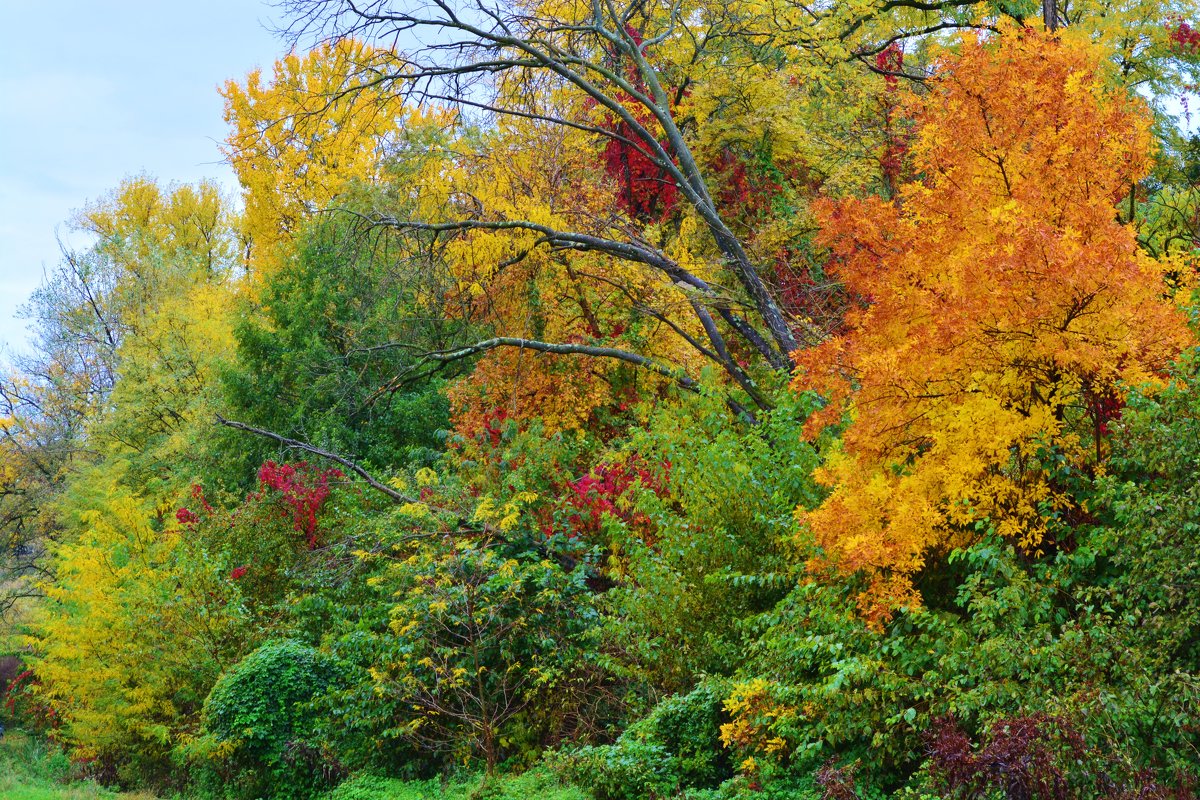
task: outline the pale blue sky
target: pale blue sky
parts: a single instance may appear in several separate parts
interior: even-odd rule
[[[267,28],[277,17],[274,8],[257,0],[209,0],[187,3],[176,0],[0,0],[0,28],[6,35],[0,50],[0,343],[17,349],[25,338],[25,322],[15,319],[16,310],[60,257],[54,234],[75,209],[115,188],[125,176],[145,173],[166,182],[216,179],[233,194],[237,187],[230,170],[221,160],[217,144],[226,134],[217,86],[230,78],[239,79],[256,66],[269,67],[286,48]]]

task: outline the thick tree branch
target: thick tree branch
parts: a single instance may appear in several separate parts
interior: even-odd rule
[[[334,38],[351,37],[375,39],[423,30],[430,32],[426,63],[418,63],[412,56],[396,57],[402,63],[394,77],[414,85],[445,81],[451,72],[450,91],[436,94],[478,102],[470,87],[465,89],[456,82],[471,74],[481,78],[508,73],[541,72],[577,89],[616,120],[647,149],[703,221],[717,247],[749,297],[775,345],[784,357],[799,347],[783,313],[740,241],[722,219],[697,161],[674,116],[670,96],[646,54],[646,43],[638,41],[628,28],[629,18],[608,2],[593,2],[591,19],[564,27],[565,23],[483,0],[469,0],[460,6],[444,0],[417,7],[394,5],[386,0],[334,3],[324,0],[284,0],[283,7],[298,19],[289,33],[294,39],[315,29]],[[517,103],[491,103],[496,113],[529,113]],[[627,106],[630,99],[650,113],[655,124],[645,122]],[[632,62],[633,76],[611,61]],[[786,358],[772,358],[773,363],[788,363]],[[670,27],[677,23],[673,8]]]
[[[440,223],[428,223],[400,220],[390,216],[379,214],[368,216],[349,210],[344,210],[372,224],[398,229],[439,233],[479,230],[526,230],[539,234],[542,238],[541,243],[557,248],[599,252],[624,260],[644,264],[660,271],[679,288],[699,293],[707,303],[713,305],[730,326],[776,369],[788,371],[791,365],[787,356],[764,338],[748,322],[729,311],[729,298],[723,298],[712,285],[690,273],[664,254],[651,246],[638,240],[623,242],[599,236],[558,230],[542,224],[519,220],[488,221],[484,220],[468,220]],[[741,383],[742,377],[731,371],[731,375]]]

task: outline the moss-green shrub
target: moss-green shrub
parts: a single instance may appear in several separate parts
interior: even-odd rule
[[[556,755],[552,762],[561,774],[574,783],[586,788],[598,800],[638,800],[642,798],[675,794],[688,789],[714,789],[734,775],[729,756],[720,739],[723,693],[715,685],[702,685],[688,694],[668,697],[657,705],[648,716],[628,728],[614,744],[581,748]]]

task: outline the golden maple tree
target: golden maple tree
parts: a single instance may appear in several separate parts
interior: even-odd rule
[[[849,317],[845,333],[799,355],[794,387],[827,392],[830,404],[810,421],[811,432],[848,414],[850,422],[820,476],[833,492],[817,510],[799,515],[830,563],[872,577],[861,603],[868,618],[878,620],[896,606],[920,602],[911,580],[931,554],[957,546],[988,527],[1032,553],[1042,547],[1053,521],[1077,506],[1068,487],[1071,471],[1092,469],[1102,458],[1102,436],[1119,406],[1122,386],[1150,380],[1190,339],[1181,311],[1164,295],[1164,264],[1139,251],[1133,230],[1119,223],[1113,206],[1148,169],[1151,157],[1150,117],[1141,100],[1108,83],[1098,47],[1028,30],[1010,30],[994,40],[966,38],[958,55],[944,58],[929,93],[909,104],[920,130],[911,146],[918,180],[904,186],[895,204],[876,198],[821,202],[816,210],[836,271],[862,303]]]

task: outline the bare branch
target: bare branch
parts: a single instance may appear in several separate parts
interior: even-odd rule
[[[420,502],[415,498],[410,497],[379,481],[360,465],[344,457],[302,441],[286,437],[274,432],[239,422],[226,419],[218,413],[216,419],[217,423],[226,427],[247,432],[276,442],[285,447],[299,450],[325,459],[341,465],[362,478],[368,485],[399,503],[414,504]]]
[[[500,347],[510,347],[548,353],[578,355],[615,359],[647,369],[672,380],[684,389],[698,391],[699,383],[680,369],[652,358],[628,351],[610,347],[576,344],[546,342],[537,340],[509,337],[495,337],[478,343],[451,350],[427,353],[393,382],[392,387],[398,386],[408,374],[420,368],[423,364],[431,362],[446,364],[461,360]]]

